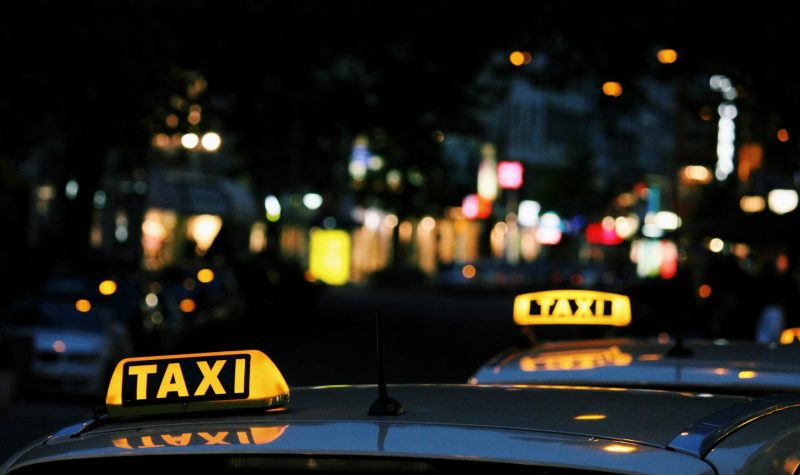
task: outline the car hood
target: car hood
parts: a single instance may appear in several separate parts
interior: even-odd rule
[[[732,392],[763,392],[796,391],[800,388],[800,345],[757,345],[752,342],[691,340],[683,345],[685,351],[674,351],[675,343],[660,343],[654,340],[625,338],[544,343],[528,349],[511,350],[489,361],[470,378],[470,383],[491,384],[529,383],[534,384],[572,384],[577,382],[592,385],[635,387],[668,387],[702,389]]]

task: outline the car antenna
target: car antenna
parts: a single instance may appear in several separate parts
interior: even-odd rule
[[[377,415],[381,416],[390,415],[402,415],[405,411],[404,407],[395,399],[389,397],[385,378],[383,350],[384,346],[383,335],[383,317],[380,308],[376,313],[377,352],[378,387],[379,391],[379,397],[371,406],[368,413],[370,415]]]

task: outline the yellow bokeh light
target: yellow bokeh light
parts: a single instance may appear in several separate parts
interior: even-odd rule
[[[509,60],[511,64],[518,67],[523,65],[524,63],[525,65],[525,55],[523,52],[519,51],[513,51],[509,56]]]
[[[112,280],[104,280],[99,284],[98,289],[101,294],[107,296],[112,295],[116,292],[117,288],[117,284]]]
[[[82,313],[86,313],[90,311],[91,309],[91,303],[86,299],[80,299],[76,301],[75,306],[76,310],[77,310]]]
[[[190,313],[196,310],[196,304],[194,300],[192,299],[187,298],[182,300],[181,299],[179,306],[181,311],[185,313]]]
[[[623,93],[623,89],[620,83],[611,81],[607,81],[602,86],[602,90],[605,95],[613,97],[618,97]]]
[[[738,378],[741,379],[751,379],[756,378],[757,374],[755,371],[740,371],[738,374]]]
[[[673,49],[662,49],[657,52],[657,57],[658,61],[662,64],[671,64],[676,62],[678,56],[676,51]]]
[[[215,277],[214,272],[210,269],[204,268],[197,271],[197,280],[202,283],[209,283],[213,281]]]

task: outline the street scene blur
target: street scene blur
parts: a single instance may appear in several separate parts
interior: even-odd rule
[[[612,335],[713,341],[743,341],[766,347],[800,340],[800,293],[798,188],[800,184],[800,98],[794,66],[795,28],[780,10],[694,12],[688,2],[671,2],[639,10],[607,5],[576,8],[500,3],[480,11],[456,2],[380,5],[352,2],[148,2],[33,2],[0,18],[0,221],[0,264],[0,462],[35,436],[81,418],[103,402],[110,374],[121,357],[258,348],[271,356],[292,386],[375,382],[375,315],[386,317],[386,374],[393,383],[465,383],[490,358],[521,336],[512,319],[515,295],[554,289],[590,289],[630,296],[632,322]],[[611,333],[574,328],[542,330],[540,337],[611,337]]]

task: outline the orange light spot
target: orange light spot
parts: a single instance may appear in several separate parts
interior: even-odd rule
[[[621,84],[617,82],[610,81],[606,82],[602,85],[602,90],[605,95],[613,97],[618,97],[622,94],[623,90]]]
[[[76,310],[77,310],[82,313],[86,313],[90,311],[91,309],[91,303],[86,299],[80,299],[76,301],[75,306]]]
[[[475,277],[477,273],[475,266],[471,264],[468,264],[462,267],[462,275],[467,279],[471,279]]]
[[[519,67],[525,64],[525,56],[523,52],[519,51],[513,51],[509,56],[509,60],[513,66]]]
[[[200,269],[197,273],[197,280],[202,283],[209,283],[213,281],[215,277],[214,273],[211,269],[206,268]]]
[[[188,298],[186,299],[181,300],[179,306],[181,311],[185,313],[190,313],[196,310],[196,304],[194,300]]]
[[[657,52],[657,57],[658,61],[662,64],[670,64],[674,63],[677,59],[677,52],[673,49],[662,49]]]
[[[61,340],[56,340],[55,342],[54,340],[52,347],[55,352],[59,353],[63,353],[66,349],[66,344]]]
[[[702,284],[698,289],[698,296],[704,299],[709,297],[711,295],[712,291],[711,286],[707,284]]]
[[[788,129],[782,128],[777,133],[777,137],[780,142],[787,142],[789,139],[789,134],[787,130]]]

